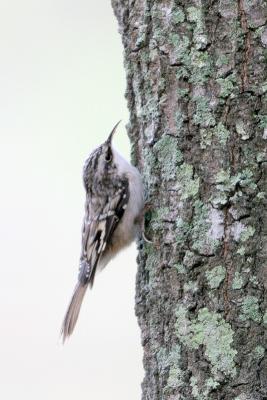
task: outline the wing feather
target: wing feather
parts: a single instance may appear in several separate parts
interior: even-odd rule
[[[99,260],[106,248],[106,244],[109,242],[112,235],[123,216],[125,211],[125,205],[127,204],[129,197],[128,185],[124,185],[122,189],[112,199],[106,203],[105,207],[98,211],[97,216],[99,217],[89,220],[90,211],[86,212],[82,240],[82,249],[79,276],[79,282],[85,285],[89,283],[92,287],[95,274]]]

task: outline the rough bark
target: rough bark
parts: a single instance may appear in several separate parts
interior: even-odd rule
[[[118,20],[125,51],[125,66],[127,78],[127,97],[130,114],[128,131],[133,147],[132,158],[143,174],[149,208],[146,214],[146,234],[154,243],[140,243],[136,293],[136,312],[141,330],[144,353],[145,376],[142,386],[144,400],[172,399],[191,400],[219,399],[252,400],[267,399],[267,357],[266,353],[267,301],[266,182],[267,96],[266,65],[267,25],[266,2],[259,0],[184,1],[164,0],[113,0],[113,7]]]

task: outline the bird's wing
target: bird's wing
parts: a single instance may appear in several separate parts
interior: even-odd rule
[[[129,197],[128,184],[124,184],[122,188],[120,188],[115,196],[107,201],[104,207],[96,213],[91,213],[89,209],[89,199],[87,199],[87,203],[82,238],[82,250],[79,274],[79,282],[83,285],[90,283],[91,287],[93,285],[94,277],[99,260],[111,238],[113,233],[123,216]]]

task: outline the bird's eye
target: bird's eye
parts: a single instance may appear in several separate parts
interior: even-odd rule
[[[105,159],[108,163],[109,162],[112,160],[112,154],[111,149],[108,149],[107,153],[106,154]]]

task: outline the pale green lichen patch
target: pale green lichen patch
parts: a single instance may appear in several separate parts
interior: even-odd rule
[[[184,379],[184,371],[179,367],[181,356],[181,347],[179,344],[175,344],[168,352],[166,348],[161,348],[157,353],[156,358],[157,356],[157,362],[160,372],[163,373],[168,371],[168,377],[166,385],[164,389],[164,393],[167,394],[171,390],[183,385]]]
[[[151,218],[150,222],[151,228],[155,231],[161,231],[163,228],[163,223],[164,221],[167,217],[169,213],[169,209],[166,207],[162,207],[157,209],[151,214]]]
[[[236,130],[239,135],[240,135],[242,140],[246,140],[249,139],[250,135],[250,133],[246,127],[245,126],[244,121],[240,120],[237,120],[236,123]]]
[[[235,185],[235,184],[231,179],[229,170],[221,170],[217,172],[215,179],[217,193],[215,192],[213,196],[212,196],[210,200],[212,203],[214,207],[227,204],[229,196],[229,192],[232,190]]]
[[[146,260],[145,269],[149,276],[149,280],[147,284],[148,287],[153,288],[157,272],[158,259],[157,257],[150,248],[152,246],[148,244],[146,244],[144,250],[145,253],[147,257],[146,256]]]
[[[184,256],[183,260],[183,264],[189,269],[198,263],[199,257],[193,252],[189,250],[186,250]]]
[[[225,98],[232,94],[234,90],[234,83],[236,82],[236,78],[232,75],[230,75],[226,78],[219,78],[216,80],[220,87],[220,97]]]
[[[232,376],[236,375],[236,370],[234,361],[234,357],[237,352],[231,347],[233,340],[233,333],[230,324],[226,323],[222,317],[218,314],[210,312],[207,308],[202,308],[198,314],[198,321],[193,328],[193,336],[192,340],[196,345],[204,344],[206,347],[205,354],[213,365],[212,370],[215,375],[219,371]]]
[[[210,389],[214,389],[219,386],[219,383],[215,380],[212,378],[208,378],[205,384],[206,387]]]
[[[150,53],[145,49],[147,48],[142,48],[140,51],[140,53],[141,61],[145,64],[149,62],[150,60]],[[137,46],[138,48],[138,45]]]
[[[188,56],[188,50],[190,43],[190,41],[188,37],[184,35],[180,35],[176,33],[172,33],[169,37],[171,45],[173,46],[175,58],[178,59],[182,61],[183,60],[185,64],[188,64],[188,60],[186,59],[190,56]]]
[[[195,23],[195,25],[193,35],[193,39],[196,44],[196,48],[199,49],[205,48],[207,41],[206,35],[204,33],[204,27],[203,14],[201,8],[193,7],[195,6],[191,6],[187,8],[187,17],[189,21]]]
[[[244,246],[242,246],[238,248],[237,253],[238,254],[242,256],[244,256],[245,252],[245,250],[246,250]]]
[[[219,122],[214,128],[206,129],[201,129],[200,132],[201,138],[201,142],[200,144],[202,149],[204,149],[211,145],[213,141],[216,137],[220,144],[225,145],[230,135],[230,134],[229,130],[227,130],[223,123]]]
[[[197,400],[209,400],[209,395],[211,391],[211,390],[215,389],[219,386],[219,382],[218,382],[212,378],[209,378],[205,381],[204,386],[202,382],[198,382],[198,379],[194,376],[193,375],[190,379],[190,385],[192,389],[192,396]]]
[[[159,110],[158,106],[159,106],[157,99],[151,94],[148,98],[144,105],[141,100],[141,99],[138,94],[137,100],[137,114],[140,116],[144,117],[146,120],[157,119],[159,115]]]
[[[196,22],[198,26],[202,25],[202,12],[200,8],[196,8],[196,7],[191,6],[187,8],[188,18],[188,20],[192,22]]]
[[[200,138],[201,136],[200,147],[203,149],[205,149],[212,144],[213,137],[213,133],[212,129],[209,129],[204,128],[200,129]]]
[[[258,278],[254,275],[250,276],[249,280],[253,285],[258,286],[259,284]]]
[[[189,7],[187,10],[187,18],[193,22],[193,38],[194,46],[190,46],[192,39],[184,33],[175,33],[171,30],[170,32],[166,32],[167,40],[171,46],[170,58],[172,62],[179,62],[180,66],[177,71],[177,79],[188,77],[190,83],[199,84],[205,83],[211,75],[213,70],[213,61],[208,52],[203,51],[207,44],[207,38],[204,27],[202,13],[197,7]],[[178,7],[178,12],[172,20],[172,24],[179,24],[184,17],[184,16]],[[162,34],[155,38],[157,41],[162,40]]]
[[[143,152],[146,162],[144,163],[143,176],[144,181],[145,185],[149,182],[151,186],[156,182],[156,178],[153,173],[155,171],[156,165],[156,160],[154,155],[152,151],[149,151],[145,148]]]
[[[197,281],[188,281],[188,282],[184,284],[184,291],[186,292],[190,291],[194,293],[197,292],[198,288],[198,284]]]
[[[240,240],[243,242],[247,241],[247,240],[253,236],[255,232],[255,228],[251,226],[247,226],[241,233],[240,236]]]
[[[213,70],[213,65],[212,60],[207,52],[203,52],[197,51],[192,49],[190,53],[190,65],[187,67],[189,68],[191,72],[191,76],[189,80],[190,83],[199,84],[204,84],[208,79],[211,75]]]
[[[174,166],[181,162],[183,158],[182,154],[177,147],[177,143],[176,139],[168,135],[164,135],[154,146],[154,151],[160,164],[163,176],[167,180],[174,179],[176,175],[176,171]]]
[[[155,272],[156,268],[155,269],[155,265],[157,265],[157,262],[158,260],[154,253],[153,252],[149,252],[148,250],[147,254],[146,265],[146,269],[152,272]]]
[[[195,102],[196,108],[193,118],[193,123],[196,125],[200,125],[201,127],[205,127],[214,126],[216,123],[215,119],[211,111],[209,106],[208,101],[205,97],[201,96],[195,96],[194,95],[193,100]]]
[[[259,192],[256,197],[258,200],[264,200],[266,196],[266,193],[264,192]]]
[[[259,114],[257,117],[259,122],[258,125],[260,129],[263,129],[267,127],[267,115]],[[266,86],[267,88],[267,85]]]
[[[267,92],[267,81],[265,80],[262,85],[261,88],[261,93],[264,94]]]
[[[211,201],[213,206],[215,207],[222,206],[226,205],[228,202],[228,198],[227,194],[223,192],[218,192],[220,193],[216,193],[211,197],[210,201]]]
[[[229,63],[229,57],[228,57],[224,54],[219,54],[216,60],[216,66],[218,67],[222,67],[224,65],[228,65]]]
[[[258,163],[266,162],[267,161],[267,157],[266,152],[261,152],[257,155],[256,159]]]
[[[168,362],[170,366],[168,379],[167,381],[167,385],[164,390],[166,390],[170,388],[175,388],[183,385],[184,379],[184,371],[183,371],[179,368],[179,364],[181,355],[181,349],[179,345],[177,343],[171,350],[168,358]]]
[[[174,265],[175,268],[179,274],[183,274],[186,273],[186,270],[183,264],[179,263],[178,263]]]
[[[178,97],[182,98],[187,96],[189,92],[189,89],[187,88],[178,88],[177,92],[178,96]]]
[[[227,171],[221,170],[217,175],[217,177],[216,182],[219,183],[224,184],[224,188],[233,189],[238,182],[242,187],[249,187],[247,186],[254,188],[253,183],[253,172],[247,168],[237,174],[232,176],[230,174],[229,168]]]
[[[175,7],[172,12],[171,16],[173,24],[178,24],[184,22],[185,18],[185,15],[183,11],[180,7]]]
[[[267,325],[267,310],[266,310],[263,316],[263,322],[266,327]]]
[[[225,278],[226,274],[226,268],[220,265],[215,267],[211,270],[206,272],[206,275],[205,273],[208,283],[209,287],[212,289],[218,288]]]
[[[182,344],[190,348],[197,349],[201,346],[205,346],[205,355],[209,360],[211,364],[211,369],[213,377],[217,377],[218,373],[222,373],[226,375],[235,376],[236,374],[236,369],[234,359],[237,352],[232,346],[234,333],[229,323],[226,322],[220,314],[214,312],[210,312],[206,307],[199,310],[197,318],[193,320],[188,319],[186,307],[179,305],[176,311],[176,318],[177,318],[175,326],[177,335]]]
[[[187,310],[183,305],[179,305],[177,309],[176,310],[176,321],[175,325],[176,333],[181,342],[189,347],[192,347],[191,342],[191,332],[190,334],[191,328],[191,323],[189,319],[187,317]]]
[[[215,206],[219,204],[225,205],[229,197],[236,188],[238,183],[241,188],[246,187],[252,190],[256,190],[257,186],[254,181],[254,177],[253,172],[246,168],[237,174],[231,176],[230,170],[221,170],[216,174],[215,181],[216,185],[217,193],[215,193],[211,199],[212,204]],[[236,197],[240,194],[236,193]]]
[[[190,227],[189,223],[185,221],[180,217],[178,217],[176,221],[176,240],[179,245],[181,245],[185,243],[187,239],[190,232]]]
[[[238,180],[239,178],[239,183],[241,187],[247,187],[253,190],[257,190],[257,186],[254,180],[254,175],[252,171],[248,168],[247,168],[243,170],[238,174],[237,175]]]
[[[179,137],[179,134],[182,128],[184,120],[184,116],[182,112],[180,111],[182,110],[177,109],[177,111],[175,113],[175,119],[177,134]]]
[[[248,295],[243,300],[243,302],[241,308],[241,313],[240,319],[243,321],[251,320],[257,322],[261,322],[262,318],[262,316],[259,309],[259,306],[257,297]]]
[[[199,188],[199,178],[194,177],[193,166],[186,163],[181,164],[177,169],[177,178],[179,190],[181,196],[181,200],[185,200],[191,197],[193,197],[197,195]]]
[[[232,283],[232,289],[237,290],[237,289],[241,289],[243,287],[244,283],[242,275],[237,271],[234,276]]]
[[[265,348],[263,346],[260,345],[256,346],[253,350],[253,358],[256,358],[254,359],[259,360],[263,358],[265,353]]]
[[[229,130],[227,130],[223,123],[219,122],[217,126],[214,129],[214,135],[217,136],[217,137],[219,141],[222,145],[225,145],[230,135],[230,134]]]
[[[216,176],[216,180],[215,180],[217,184],[228,184],[229,186],[230,180],[230,169],[226,170],[223,169],[219,171]]]
[[[192,394],[193,398],[197,399],[198,400],[205,400],[206,398],[203,393],[202,395],[201,392],[202,388],[199,389],[198,385],[199,383],[197,378],[193,376],[190,379],[190,385],[192,389]]]
[[[180,80],[182,78],[188,78],[189,76],[189,72],[187,68],[183,66],[181,66],[177,68],[176,75],[177,80]]]
[[[197,399],[199,399],[200,393],[199,395],[198,383],[198,379],[196,377],[192,376],[190,379],[190,385],[192,389],[192,396]]]

